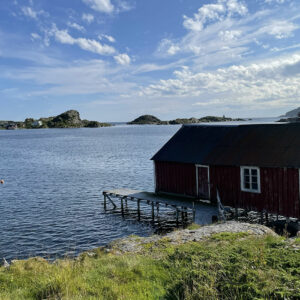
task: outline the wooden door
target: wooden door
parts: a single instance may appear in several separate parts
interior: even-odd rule
[[[197,185],[198,197],[201,199],[210,199],[210,191],[209,172],[209,167],[207,166],[197,166],[197,181],[198,187]]]

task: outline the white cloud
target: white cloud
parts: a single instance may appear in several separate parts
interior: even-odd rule
[[[67,25],[71,28],[73,28],[81,32],[85,32],[85,28],[82,26],[74,22],[72,23],[73,22],[68,22]]]
[[[97,37],[101,40],[105,39],[112,43],[115,43],[116,42],[115,38],[109,35],[103,34],[101,34]]]
[[[236,14],[242,16],[246,15],[248,13],[248,9],[245,3],[242,2],[244,1],[233,0],[229,0],[227,1],[227,5],[228,15],[230,16]]]
[[[38,15],[38,12],[35,11],[30,7],[25,6],[21,8],[22,13],[26,16],[30,18],[37,19]]]
[[[55,37],[56,41],[57,41],[64,44],[76,45],[80,47],[81,49],[102,55],[111,55],[115,54],[116,50],[112,47],[108,45],[102,44],[95,40],[83,38],[74,38],[69,34],[67,30],[60,30],[58,29],[54,26],[52,30],[52,33]]]
[[[198,9],[198,13],[194,14],[194,18],[190,18],[186,16],[184,16],[184,20],[183,25],[186,29],[194,31],[200,31],[203,29],[204,25],[208,20],[212,20],[219,19],[221,13],[225,11],[225,7],[221,4],[207,4]]]
[[[93,10],[105,13],[112,13],[114,10],[114,6],[111,2],[110,0],[83,0],[83,2],[90,6]]]
[[[161,97],[172,98],[186,98],[203,99],[203,101],[197,101],[196,104],[213,105],[220,101],[224,105],[271,105],[286,105],[287,103],[299,101],[300,95],[300,53],[287,57],[281,57],[271,60],[257,62],[249,65],[235,65],[225,68],[221,68],[214,71],[193,72],[189,67],[184,67],[180,70],[175,71],[173,79],[161,80],[156,83],[149,85],[141,90],[140,96],[144,97],[147,96],[153,98]]]
[[[76,39],[71,36],[68,32],[67,30],[61,30],[55,29],[54,33],[55,35],[56,40],[61,43],[66,44],[75,44]]]
[[[82,18],[82,20],[88,23],[89,24],[91,24],[94,20],[94,16],[91,14],[83,13]]]
[[[121,72],[121,67],[117,65],[112,65],[102,60],[91,60],[87,61],[73,61],[72,64],[66,63],[62,61],[56,65],[39,67],[31,67],[23,68],[17,72],[13,70],[9,73],[4,75],[9,78],[34,82],[38,86],[46,86],[42,89],[38,88],[38,90],[31,93],[35,95],[88,95],[100,93],[110,94],[114,94],[118,95],[122,93],[128,93],[133,89],[137,89],[137,84],[133,83],[126,79],[128,75]]]
[[[41,38],[41,36],[39,34],[35,33],[31,33],[31,39],[32,41],[36,40],[40,40]]]
[[[227,30],[223,31],[220,31],[218,35],[219,37],[225,41],[231,41],[236,39],[242,35],[242,32],[238,30]]]
[[[98,42],[97,41],[83,38],[79,38],[75,40],[76,42],[82,49],[92,52],[102,55],[111,55],[115,53],[117,51],[112,47],[107,45],[103,45]]]
[[[286,0],[265,0],[265,2],[270,4],[275,3],[282,4],[286,2]]]
[[[123,0],[118,0],[117,3],[117,7],[116,9],[117,13],[124,12],[131,10],[135,7],[134,6]]]
[[[182,59],[171,63],[166,64],[162,64],[148,63],[140,65],[135,65],[134,70],[131,72],[134,74],[138,74],[151,72],[156,71],[169,70],[177,68],[183,65],[186,61],[186,59]]]
[[[268,32],[269,34],[274,36],[278,39],[288,38],[289,37],[293,36],[293,32],[297,29],[299,28],[299,26],[288,21],[279,21],[271,23],[268,27],[267,25],[265,28],[267,34]]]
[[[206,4],[201,6],[194,15],[190,17],[184,16],[183,25],[187,32],[183,37],[174,39],[162,39],[157,48],[157,54],[163,57],[168,56],[176,55],[194,55],[190,60],[190,64],[199,69],[208,66],[212,67],[224,64],[236,63],[250,56],[255,42],[260,48],[266,52],[270,52],[271,44],[270,37],[274,39],[286,39],[293,36],[295,32],[299,27],[288,8],[284,10],[266,9],[259,9],[253,13],[249,12],[245,2],[236,0],[219,0],[212,4]],[[297,10],[295,9],[294,16]]]
[[[216,20],[220,20],[227,16],[231,16],[236,14],[239,15],[245,15],[248,10],[245,4],[236,0],[229,0],[224,2],[223,0],[219,0],[216,4],[206,4],[199,8],[197,13],[191,18],[184,15],[184,20],[183,25],[186,29],[194,31],[202,31],[207,22],[211,22]]]
[[[114,57],[115,60],[118,64],[123,65],[129,65],[131,61],[130,57],[126,54],[120,54],[115,56]]]
[[[174,55],[180,51],[180,47],[179,44],[175,44],[174,42],[169,39],[166,38],[162,40],[161,41],[158,47],[157,52],[160,53],[164,54],[164,53],[168,55]]]

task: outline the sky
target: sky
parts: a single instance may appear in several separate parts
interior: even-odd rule
[[[164,121],[181,117],[202,117],[208,115],[223,115],[233,117],[274,117],[300,106],[300,0],[217,0],[211,1],[197,0],[0,0],[0,120],[23,120],[28,117],[38,118],[56,115],[70,109],[78,109],[82,118],[101,121],[129,121],[143,114],[153,114]]]

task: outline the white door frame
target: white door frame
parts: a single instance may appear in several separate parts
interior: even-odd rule
[[[198,167],[207,168],[208,176],[208,192],[209,200],[211,195],[210,186],[210,169],[209,165],[201,165],[197,164],[195,165],[196,169],[196,187],[197,197],[199,197],[199,187],[198,176],[199,178],[198,173]],[[300,173],[300,168],[299,171]]]

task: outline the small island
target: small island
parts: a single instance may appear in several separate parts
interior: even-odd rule
[[[139,117],[132,121],[127,123],[127,124],[132,125],[168,125],[189,124],[205,123],[210,122],[219,122],[240,121],[245,121],[245,119],[241,119],[239,118],[235,119],[226,117],[224,116],[220,117],[214,116],[206,116],[198,119],[193,117],[191,118],[178,118],[174,120],[167,121],[163,121],[152,115],[143,115]]]
[[[75,110],[70,110],[58,115],[53,117],[41,118],[40,119],[26,118],[24,122],[20,121],[0,121],[0,129],[6,129],[10,130],[19,129],[27,129],[50,128],[90,128],[107,127],[112,125],[108,123],[102,123],[97,121],[81,120],[79,112]]]
[[[287,123],[296,122],[300,122],[300,107],[298,108],[288,112],[283,116],[280,116],[284,118],[282,118],[276,122],[289,122]]]
[[[300,107],[297,108],[287,112],[285,115],[282,115],[279,117],[284,118],[297,118],[299,115],[300,111]]]

